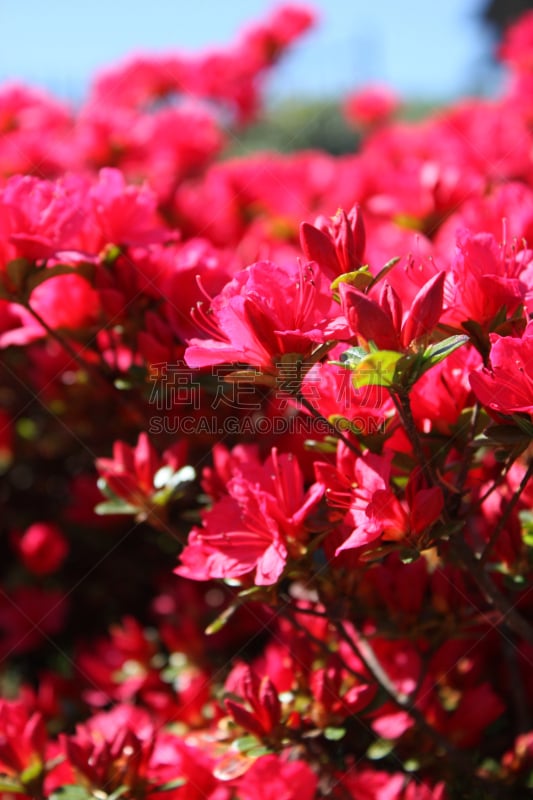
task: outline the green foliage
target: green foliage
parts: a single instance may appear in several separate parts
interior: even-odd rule
[[[359,146],[359,137],[343,118],[340,105],[336,100],[320,99],[306,101],[290,99],[272,107],[253,125],[241,132],[237,132],[227,153],[228,156],[242,155],[250,151],[259,150],[272,150],[285,153],[309,149],[320,149],[334,155],[356,152]]]

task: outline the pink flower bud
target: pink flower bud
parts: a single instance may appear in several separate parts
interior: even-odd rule
[[[398,338],[391,317],[381,308],[379,304],[348,284],[342,283],[339,288],[342,308],[351,329],[354,333],[367,341],[373,341],[379,349],[398,351],[400,347]]]
[[[410,311],[403,325],[401,337],[402,344],[405,348],[413,341],[432,331],[438,322],[443,311],[443,291],[445,276],[445,272],[441,271],[423,286],[415,297]]]
[[[307,260],[317,262],[326,275],[333,280],[341,271],[334,246],[328,235],[308,223],[303,222],[300,227],[300,243]]]

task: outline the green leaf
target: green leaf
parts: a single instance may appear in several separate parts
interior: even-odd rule
[[[528,416],[524,416],[520,414],[513,414],[512,417],[513,420],[516,424],[528,437],[533,438],[533,424],[532,420]]]
[[[401,548],[401,544],[397,543],[392,543],[390,544],[384,544],[378,547],[376,547],[367,551],[363,551],[359,558],[365,563],[372,563],[380,560],[393,552],[397,552]]]
[[[264,755],[270,754],[275,751],[270,748],[266,746],[262,745],[257,745],[259,746],[251,748],[247,751],[246,755],[251,758],[258,758]]]
[[[449,355],[464,344],[469,341],[469,337],[465,335],[453,335],[435,344],[431,345],[424,351],[422,363],[424,372],[433,366],[442,361]]]
[[[487,427],[482,433],[475,437],[474,444],[478,446],[496,446],[519,447],[524,449],[528,446],[530,437],[525,434],[521,429],[511,424],[495,424]]]
[[[107,244],[105,249],[103,261],[106,266],[110,266],[119,258],[122,253],[122,248],[118,245],[111,243]]]
[[[346,734],[346,729],[341,727],[327,727],[324,731],[324,737],[329,741],[338,741],[342,739]]]
[[[367,386],[382,386],[389,387],[394,385],[397,366],[405,356],[401,353],[385,350],[381,350],[369,354],[359,362],[359,364],[352,369],[353,373],[353,385],[357,389]]]
[[[119,798],[125,795],[129,790],[129,786],[121,786],[117,788],[117,789],[107,796],[107,800],[119,800]]]
[[[374,760],[381,760],[390,754],[394,749],[395,743],[394,741],[380,738],[373,742],[369,747],[366,754],[369,759]]]
[[[97,480],[97,486],[99,490],[106,498],[111,499],[116,499],[117,496],[112,492],[104,478],[100,476]]]
[[[363,292],[367,291],[374,281],[375,280],[370,272],[368,265],[364,265],[357,270],[339,275],[331,284],[331,290],[335,296],[341,283],[345,283]]]
[[[328,420],[331,424],[336,430],[341,432],[345,432],[349,431],[357,435],[362,432],[360,425],[356,423],[352,423],[349,419],[338,414],[336,415],[332,415],[328,417]]]
[[[118,378],[113,381],[114,388],[120,391],[130,391],[133,387],[133,383],[126,378]]]
[[[533,512],[529,510],[523,510],[519,512],[519,516],[522,527],[522,537],[525,544],[529,547],[533,547]]]
[[[489,356],[491,347],[490,341],[487,334],[479,323],[473,320],[466,320],[461,323],[462,328],[467,331],[474,346],[482,356],[484,362],[486,362]]]
[[[321,441],[309,439],[304,441],[304,448],[309,451],[328,454],[331,454],[336,452],[338,448],[337,442],[329,441]]]
[[[353,369],[369,354],[363,347],[355,346],[343,352],[340,357],[340,361],[331,361],[328,363],[335,365],[342,366],[348,369]]]
[[[20,775],[20,780],[22,784],[26,786],[37,780],[42,774],[43,770],[43,764],[40,760],[36,760],[26,768]]]
[[[0,776],[0,792],[7,792],[15,794],[25,794],[26,792],[19,782],[15,780],[12,780],[5,776]]]
[[[240,606],[240,602],[232,604],[219,615],[205,630],[205,635],[212,635],[220,631],[226,624]]]
[[[506,320],[508,311],[505,303],[499,309],[495,316],[492,319],[489,326],[491,331],[496,330],[500,326],[504,324]]]
[[[255,736],[247,735],[234,740],[233,746],[238,752],[243,753],[248,753],[252,749],[256,748],[260,744],[258,740]]]
[[[187,783],[187,778],[181,777],[169,781],[156,787],[151,789],[149,793],[161,793],[169,791],[180,788]]]
[[[400,261],[400,257],[394,257],[386,263],[383,267],[373,279],[368,289],[369,290],[386,276],[391,269]]]
[[[49,800],[94,800],[94,795],[87,790],[86,788],[78,785],[65,785],[51,793]]]
[[[520,574],[506,574],[504,578],[504,585],[508,588],[513,591],[523,591],[527,585],[527,581],[525,576]]]
[[[272,587],[266,586],[262,586],[254,585],[254,586],[244,589],[240,591],[238,596],[241,598],[248,598],[252,597],[252,599],[260,597],[265,597],[268,591]]]
[[[94,510],[97,515],[114,515],[118,514],[125,515],[137,514],[140,509],[136,506],[130,504],[119,498],[111,499],[98,504]]]
[[[403,564],[409,564],[415,562],[420,557],[420,553],[416,550],[406,548],[400,551],[400,559]]]

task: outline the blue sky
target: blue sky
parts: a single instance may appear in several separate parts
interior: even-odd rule
[[[434,3],[422,0],[323,0],[310,4],[319,12],[320,20],[315,30],[305,37],[269,82],[269,92],[274,98],[305,94],[314,96],[337,95],[368,82],[386,82],[405,97],[448,99],[482,90],[490,92],[497,78],[484,68],[484,57],[491,45],[475,17],[484,0],[444,0]],[[72,100],[81,97],[94,71],[135,52],[169,51],[173,49],[196,51],[211,45],[229,43],[242,26],[265,15],[276,4],[268,0],[248,0],[244,3],[233,0],[150,0],[144,3],[137,0],[0,0],[0,27],[2,31],[2,46],[0,50],[0,82],[17,78],[51,89],[61,96]]]

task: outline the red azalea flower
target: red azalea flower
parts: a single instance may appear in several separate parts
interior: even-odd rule
[[[217,364],[239,362],[258,367],[268,373],[276,375],[278,364],[287,363],[287,357],[292,357],[294,361],[307,359],[319,343],[336,338],[342,338],[347,332],[346,326],[339,314],[329,290],[329,282],[315,263],[282,266],[267,262],[258,262],[237,274],[212,301],[210,309],[206,312],[198,304],[195,314],[196,321],[212,338],[191,340],[184,356],[188,366],[199,367]]]
[[[189,535],[188,543],[181,555],[181,565],[174,571],[182,576],[198,580],[213,578],[239,578],[254,571],[254,580],[257,585],[271,585],[279,579],[291,554],[297,557],[307,538],[306,519],[322,495],[323,489],[317,484],[304,494],[302,473],[296,460],[289,454],[279,455],[274,449],[259,475],[254,469],[250,481],[244,469],[242,473],[237,472],[227,485],[228,495],[216,502],[212,509],[204,514],[202,528],[194,528]]]
[[[348,121],[363,126],[370,126],[387,121],[398,108],[400,104],[397,96],[389,87],[378,85],[369,85],[349,95],[344,102],[344,114]]]
[[[527,11],[521,15],[519,19],[507,28],[504,39],[500,47],[499,56],[501,60],[514,66],[518,71],[527,73],[533,71],[533,11]]]
[[[482,404],[488,408],[503,414],[511,414],[521,412],[533,414],[533,322],[531,320],[521,338],[507,337],[491,334],[490,338],[492,346],[490,353],[491,368],[485,368],[481,371],[470,373],[470,383],[475,394]]]
[[[97,290],[93,289],[85,278],[76,274],[65,274],[52,278],[37,286],[31,293],[31,306],[53,330],[63,329],[77,332],[82,329],[92,327],[98,322],[100,314],[100,301]],[[13,345],[24,345],[47,336],[47,331],[25,307],[11,302],[7,310],[9,327],[0,334],[0,349]]]
[[[132,514],[135,509],[150,511],[155,494],[174,480],[189,481],[195,476],[192,467],[184,467],[185,459],[184,442],[178,443],[159,457],[147,434],[142,432],[135,448],[120,441],[115,442],[113,448],[113,458],[100,458],[96,460],[96,466],[107,487],[113,494],[127,502],[132,508]]]
[[[80,250],[91,212],[87,196],[88,180],[77,175],[67,175],[56,181],[47,181],[28,175],[24,176],[16,175],[9,179],[0,191],[0,230],[2,234],[2,242],[0,246],[1,260],[6,262],[16,258],[35,260],[52,258],[62,251]]]
[[[99,172],[98,181],[89,189],[89,196],[93,207],[94,223],[99,230],[101,239],[100,248],[110,243],[119,245],[142,246],[161,242],[172,238],[157,214],[157,195],[147,186],[127,185],[125,178],[119,170],[105,167]]]
[[[315,225],[303,222],[300,227],[300,243],[307,260],[317,262],[326,275],[332,280],[340,274],[347,273],[357,270],[363,263],[366,239],[364,223],[359,205],[354,205],[348,213],[341,209],[330,219],[321,216],[315,221]]]
[[[345,550],[369,544],[380,537],[385,541],[404,541],[415,540],[437,520],[443,508],[443,494],[439,487],[427,489],[420,486],[419,476],[413,473],[408,484],[405,501],[400,501],[390,487],[391,459],[371,454],[355,460],[353,483],[344,475],[335,475],[330,466],[317,464],[317,473],[328,487],[326,495],[331,505],[347,510],[346,522],[353,527],[352,533],[335,551],[336,555]]]
[[[266,755],[259,758],[239,781],[239,800],[313,800],[318,782],[317,777],[308,764],[302,761],[286,761],[275,755]]]
[[[44,776],[44,767],[47,738],[46,731],[42,715],[37,712],[31,714],[22,702],[0,699],[0,772],[21,780],[26,770],[30,770],[37,781],[42,780]]]
[[[447,310],[443,317],[445,323],[459,326],[465,320],[473,320],[482,325],[489,324],[504,306],[508,315],[512,315],[525,300],[526,294],[526,285],[521,279],[521,275],[533,259],[531,250],[507,248],[498,244],[494,236],[486,233],[473,234],[467,230],[457,232],[457,242],[456,251],[446,283],[445,292],[447,303]]]
[[[146,791],[151,762],[156,738],[156,731],[145,711],[129,706],[117,706],[111,711],[95,715],[85,723],[77,726],[75,734],[68,736],[62,735],[61,740],[65,754],[78,780],[96,790],[101,789],[111,792],[125,786],[133,793]]]
[[[352,332],[367,342],[372,341],[379,349],[400,352],[407,349],[411,344],[432,331],[438,322],[443,310],[443,292],[445,273],[440,271],[422,287],[415,297],[409,311],[404,315],[400,298],[388,282],[384,282],[378,302],[346,283],[341,283],[339,289],[342,307]]]
[[[35,575],[45,575],[55,572],[62,564],[68,553],[69,547],[67,541],[58,526],[52,523],[38,522],[33,524],[22,533],[13,537],[12,542],[15,549],[27,569]]]
[[[240,670],[238,690],[233,680],[232,691],[237,690],[247,704],[248,708],[230,699],[225,699],[225,706],[237,724],[260,738],[267,737],[274,732],[281,720],[281,706],[276,689],[267,675],[261,681],[247,665]]]

